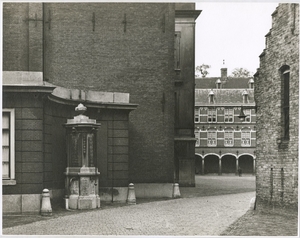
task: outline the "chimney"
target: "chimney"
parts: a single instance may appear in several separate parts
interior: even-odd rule
[[[221,80],[224,81],[227,79],[227,68],[221,68]]]

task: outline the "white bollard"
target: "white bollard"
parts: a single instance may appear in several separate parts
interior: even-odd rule
[[[181,196],[179,188],[179,184],[178,183],[174,183],[176,184],[173,184],[173,196],[171,197],[176,198],[180,198]]]
[[[255,210],[256,208],[256,197],[254,197],[250,200],[250,204],[249,209],[251,210]]]
[[[134,184],[132,183],[130,183],[128,189],[128,191],[127,204],[131,205],[135,205],[136,203],[136,199],[135,195]]]
[[[52,214],[52,210],[51,206],[49,190],[48,189],[44,189],[42,194],[42,198],[41,213],[42,216],[51,216]]]
[[[65,209],[68,210],[69,208],[69,199],[67,197],[63,200],[65,200]]]

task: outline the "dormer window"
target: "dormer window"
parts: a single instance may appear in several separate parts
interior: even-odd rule
[[[222,85],[221,80],[219,79],[217,79],[216,83],[216,87],[217,89],[221,89]]]
[[[214,103],[214,93],[212,89],[209,93],[209,103]]]
[[[254,87],[254,79],[252,78],[250,78],[248,82],[250,90],[251,89],[255,88]]]
[[[245,90],[244,90],[242,95],[243,97],[243,103],[248,103],[248,92]]]

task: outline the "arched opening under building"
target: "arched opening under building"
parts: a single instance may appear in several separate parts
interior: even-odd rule
[[[236,173],[236,157],[235,157],[232,155],[225,155],[221,158],[222,164],[221,162],[222,166],[222,173]]]
[[[204,162],[204,174],[213,173],[218,173],[219,171],[219,157],[216,155],[207,155],[206,157],[205,155]]]
[[[195,157],[195,174],[202,174],[202,158],[201,156],[196,154]]]
[[[253,156],[249,155],[241,155],[239,158],[239,166],[242,170],[242,173],[252,173],[250,174],[254,173],[253,168],[254,167],[253,164]]]

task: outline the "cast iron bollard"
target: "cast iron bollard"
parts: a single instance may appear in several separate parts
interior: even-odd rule
[[[180,198],[181,196],[179,188],[179,184],[178,183],[174,183],[176,184],[173,184],[173,198]]]
[[[127,204],[131,205],[135,205],[136,203],[136,199],[135,195],[134,184],[132,183],[130,183],[128,189],[128,193]]]
[[[52,214],[52,210],[51,206],[49,190],[48,189],[44,189],[42,194],[42,198],[41,215],[44,216],[51,216]]]

